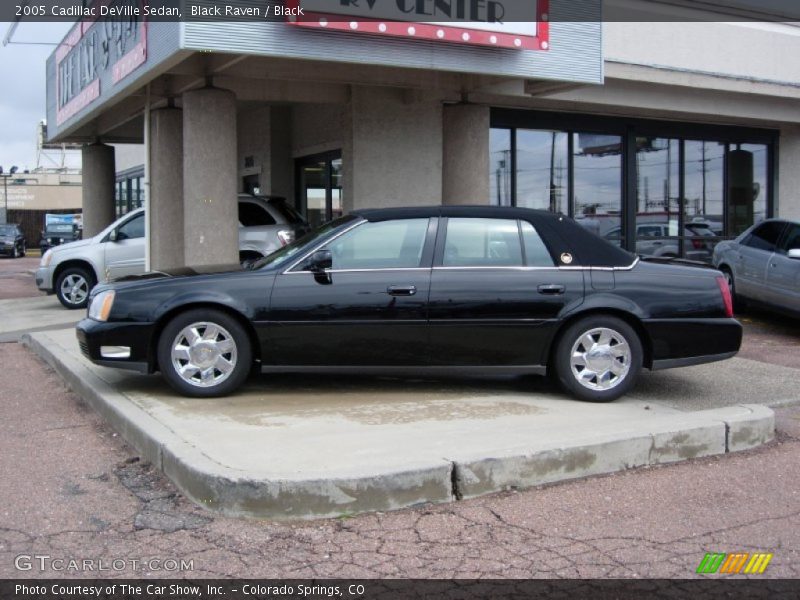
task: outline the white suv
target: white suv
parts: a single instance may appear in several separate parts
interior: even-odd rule
[[[97,283],[143,273],[145,269],[144,209],[138,209],[125,215],[94,237],[53,247],[44,253],[35,277],[38,288],[49,293],[55,293],[64,307],[71,309],[85,308],[91,290]],[[238,196],[240,261],[245,265],[271,253],[307,232],[308,226],[304,219],[281,198],[243,195]]]

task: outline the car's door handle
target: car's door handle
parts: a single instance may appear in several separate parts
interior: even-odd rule
[[[557,295],[565,293],[565,286],[558,284],[544,284],[538,286],[538,291],[540,294],[551,295]]]
[[[412,285],[404,286],[393,285],[387,287],[387,294],[394,296],[412,296],[416,294],[417,290],[416,286]]]

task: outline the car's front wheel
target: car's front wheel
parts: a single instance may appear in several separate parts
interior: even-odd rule
[[[252,366],[252,350],[247,332],[237,320],[224,312],[216,310],[194,309],[173,318],[162,331],[158,344],[158,361],[160,370],[171,387],[183,395],[194,397],[210,397],[227,395],[237,389],[245,380]]]
[[[570,325],[560,338],[554,354],[554,369],[558,379],[564,389],[580,399],[595,402],[609,402],[623,395],[633,387],[641,370],[643,357],[642,344],[635,330],[622,319],[607,315],[592,315]]]
[[[85,268],[79,267],[70,267],[61,272],[56,281],[56,293],[59,300],[63,306],[69,309],[79,309],[84,308],[88,305],[89,294],[94,285],[94,280],[92,276]]]
[[[733,305],[735,310],[743,307],[744,303],[741,297],[737,297],[734,276],[730,268],[726,266],[722,266],[720,269],[727,283]]]

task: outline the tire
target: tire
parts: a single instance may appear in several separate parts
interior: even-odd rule
[[[95,284],[94,276],[86,268],[80,267],[70,267],[61,272],[57,278],[55,288],[57,297],[63,306],[69,309],[81,309],[87,306],[90,293]]]
[[[254,262],[263,258],[263,255],[253,251],[243,251],[239,253],[240,263],[243,269],[247,269]]]
[[[21,257],[25,257],[26,255],[26,246],[23,244],[21,252]]]
[[[250,340],[244,328],[235,318],[219,310],[194,309],[178,315],[171,320],[162,331],[158,341],[157,356],[160,370],[170,386],[180,394],[191,397],[215,397],[230,394],[243,384],[251,369],[253,355]],[[193,344],[190,336],[198,336]],[[208,330],[215,327],[216,335]]]
[[[593,315],[580,320],[569,326],[560,337],[554,355],[554,371],[563,389],[581,400],[593,402],[610,402],[625,394],[634,386],[642,367],[643,355],[642,344],[636,331],[622,319],[608,315]],[[589,338],[596,354],[587,362]],[[627,343],[627,352],[622,345]]]
[[[11,258],[15,259],[20,257],[20,252],[18,246],[15,244],[13,247]]]
[[[733,305],[734,313],[744,307],[745,303],[741,297],[737,297],[734,277],[731,269],[727,266],[721,266],[720,270],[723,274],[726,280],[730,292]]]

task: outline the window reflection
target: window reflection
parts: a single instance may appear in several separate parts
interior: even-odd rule
[[[573,135],[574,185],[574,213],[576,221],[598,235],[617,240],[623,240],[622,223],[622,140],[620,136],[578,133]]]
[[[511,206],[511,187],[512,183],[511,172],[511,131],[507,129],[490,129],[490,162],[489,166],[490,174],[491,204],[499,206]]]
[[[568,213],[568,138],[566,133],[553,131],[518,130],[516,143],[517,159],[517,206],[564,213]]]

